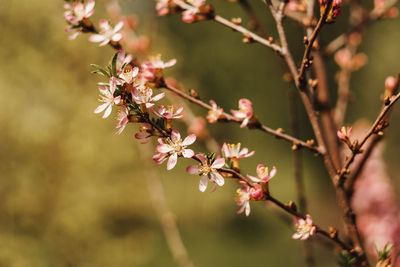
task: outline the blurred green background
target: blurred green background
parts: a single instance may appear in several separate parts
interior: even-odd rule
[[[133,134],[138,127],[130,124],[121,136],[113,137],[115,121],[93,114],[98,96],[96,85],[100,78],[90,74],[90,63],[106,65],[114,53],[111,48],[101,48],[87,41],[87,36],[81,36],[75,41],[68,41],[64,22],[62,1],[0,0],[0,127],[0,266],[176,266],[167,246],[162,230],[149,200],[146,175]],[[261,121],[271,127],[289,129],[287,93],[294,88],[282,81],[284,72],[277,56],[263,46],[242,44],[240,35],[210,21],[191,25],[182,23],[179,16],[155,18],[154,3],[148,0],[120,0],[123,14],[136,13],[144,24],[138,28],[146,33],[146,21],[157,19],[158,31],[150,33],[158,37],[152,48],[155,54],[161,52],[164,59],[177,58],[178,64],[165,72],[189,87],[197,89],[203,99],[213,99],[227,111],[237,107],[238,99],[245,97],[251,100]],[[236,215],[238,208],[233,199],[237,184],[230,180],[213,194],[198,192],[198,177],[185,174],[184,169],[190,160],[181,160],[177,168],[167,173],[164,165],[151,168],[162,180],[170,209],[174,212],[190,257],[196,266],[304,266],[303,243],[291,239],[293,229],[260,203],[252,203],[252,216]],[[369,64],[353,75],[351,87],[354,92],[346,121],[349,125],[360,117],[374,119],[380,107],[379,97],[382,92],[385,77],[400,71],[398,46],[400,41],[399,19],[375,23],[370,26],[361,48],[369,57]],[[210,125],[210,130],[218,141],[242,142],[244,146],[256,151],[255,157],[242,160],[242,169],[254,176],[257,163],[278,167],[278,174],[269,184],[274,195],[283,201],[296,200],[290,145],[260,132],[239,129],[237,124]],[[335,205],[334,191],[319,159],[304,151],[304,171],[310,211],[317,223],[326,228],[330,225],[340,226],[339,212]],[[400,133],[400,108],[395,106],[387,136],[386,161],[397,193],[399,193],[400,151],[398,141]],[[295,56],[298,60],[303,50],[301,28],[288,20],[287,27]],[[208,1],[215,5],[220,14],[228,18],[245,15],[237,5],[220,0]],[[318,244],[316,251],[317,266],[335,266],[336,258],[330,250]],[[341,22],[324,27],[322,38],[326,43],[347,27],[344,16]],[[275,35],[274,26],[262,1],[252,1],[269,32]],[[299,102],[302,139],[312,138],[312,133],[302,107]],[[333,95],[336,88],[334,77],[338,68],[330,58],[327,71],[331,76],[330,85]],[[105,17],[105,1],[98,1],[93,21]],[[192,106],[197,115],[205,115],[204,111]],[[206,151],[199,142],[195,147],[197,151]]]

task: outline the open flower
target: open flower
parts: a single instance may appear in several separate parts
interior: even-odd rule
[[[187,167],[186,171],[190,174],[198,175],[203,176],[200,181],[199,188],[200,191],[203,192],[207,189],[208,181],[211,181],[215,183],[215,185],[212,191],[213,191],[219,186],[224,186],[224,179],[221,174],[219,174],[217,170],[223,167],[225,163],[225,158],[217,158],[211,163],[205,156],[201,154],[197,154],[196,156],[201,162],[200,164]]]
[[[246,216],[249,216],[250,212],[250,204],[249,204],[251,200],[259,200],[264,199],[264,193],[262,188],[260,184],[253,184],[250,186],[246,183],[243,181],[239,182],[243,185],[241,188],[237,189],[235,198],[236,204],[242,207],[238,210],[237,214],[241,214],[244,210]]]
[[[65,9],[67,9],[64,13],[64,17],[70,24],[74,25],[78,25],[78,23],[84,19],[88,18],[94,14],[94,10],[95,2],[94,0],[89,0],[85,5],[84,3],[77,1],[72,4],[68,3],[67,2],[64,6]]]
[[[133,67],[133,66],[129,64],[125,66],[124,67],[122,71],[120,71],[119,78],[124,82],[130,84],[132,84],[137,76],[139,72],[139,68],[137,67]]]
[[[158,140],[159,144],[156,149],[160,153],[153,156],[153,160],[158,164],[162,164],[168,157],[167,170],[170,170],[175,167],[178,157],[182,156],[186,158],[190,158],[194,156],[193,150],[185,148],[189,145],[193,144],[196,139],[196,135],[192,134],[188,136],[182,141],[180,133],[177,130],[173,130],[170,138],[164,138],[166,139],[160,138]]]
[[[166,106],[160,105],[162,106],[158,106],[158,110],[157,111],[153,110],[153,113],[158,116],[161,117],[165,118],[169,120],[174,119],[179,119],[183,117],[182,110],[183,112],[183,107],[175,108],[177,107],[171,106]]]
[[[122,96],[114,97],[114,93],[117,85],[117,80],[115,77],[111,77],[109,81],[109,87],[107,86],[99,86],[100,95],[101,99],[98,101],[103,102],[105,103],[103,104],[102,104],[95,109],[94,113],[100,113],[105,110],[103,117],[103,118],[107,118],[110,114],[112,110],[112,105],[114,104],[116,105],[120,103],[121,97]]]
[[[240,99],[239,102],[239,110],[231,110],[231,112],[236,119],[242,120],[242,122],[240,126],[242,128],[246,127],[249,121],[253,116],[253,110],[251,101],[247,99]]]
[[[117,118],[118,122],[116,126],[116,128],[119,128],[115,135],[120,135],[125,128],[129,121],[129,114],[130,116],[129,109],[125,106],[124,105],[123,109],[118,110],[117,114]]]
[[[131,54],[126,54],[124,50],[122,49],[120,50],[119,51],[117,57],[116,66],[118,75],[119,75],[123,72],[122,67],[132,62],[133,58]]]
[[[295,220],[295,225],[297,229],[296,234],[295,232],[292,236],[293,239],[298,239],[305,240],[309,238],[311,236],[315,234],[317,229],[316,228],[313,224],[311,217],[308,213],[306,216],[306,219],[296,217]]]
[[[252,177],[254,176],[247,175],[248,178],[255,182],[259,182],[265,184],[269,182],[276,174],[277,170],[275,167],[272,167],[271,172],[269,172],[269,169],[263,165],[261,164],[259,164],[256,169],[257,173],[257,177]]]
[[[113,29],[110,25],[109,22],[105,20],[101,20],[100,23],[100,28],[101,30],[99,34],[95,34],[91,36],[90,35],[89,41],[94,42],[101,42],[99,46],[103,46],[107,45],[111,41],[115,42],[119,42],[122,38],[122,34],[118,32],[122,29],[122,28],[124,24],[121,20]]]
[[[149,142],[151,140],[148,138],[152,136],[153,129],[151,124],[147,123],[143,123],[141,127],[140,125],[139,132],[134,135],[136,139],[144,139],[141,143],[141,144],[145,144]]]
[[[149,61],[143,62],[141,65],[142,69],[141,74],[144,79],[148,81],[154,81],[156,77],[156,72],[172,66],[176,64],[176,59],[172,59],[166,62],[162,61],[160,55],[156,55],[158,56],[151,57]]]
[[[241,188],[237,189],[235,197],[235,200],[238,206],[242,206],[241,207],[237,212],[237,214],[239,214],[243,213],[244,210],[247,217],[248,216],[250,215],[250,203],[249,205],[250,199],[250,186],[249,186],[246,184],[244,184]]]
[[[155,104],[151,102],[157,101],[161,99],[165,96],[165,93],[161,93],[153,97],[152,98],[153,93],[152,89],[143,85],[139,85],[141,86],[134,87],[131,92],[133,101],[137,104],[140,105],[140,104],[144,104],[146,108],[152,108]]]
[[[236,158],[236,159],[249,157],[253,155],[254,155],[255,151],[248,153],[248,148],[244,148],[241,150],[240,151],[241,143],[234,144],[224,143],[222,147],[222,151],[224,156],[227,158]]]
[[[221,115],[223,114],[223,109],[217,106],[216,102],[212,100],[208,101],[210,102],[212,109],[210,110],[209,111],[207,116],[206,117],[209,123],[216,123]]]

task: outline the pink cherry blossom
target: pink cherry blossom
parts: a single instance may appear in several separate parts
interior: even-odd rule
[[[117,70],[117,74],[120,75],[123,71],[122,67],[132,62],[133,59],[132,55],[128,54],[125,53],[125,51],[121,49],[118,53],[117,57],[116,66]]]
[[[171,0],[157,0],[156,8],[158,16],[164,16],[169,14],[170,13],[170,9],[169,7],[171,3]]]
[[[253,110],[251,101],[247,99],[240,99],[239,102],[239,110],[231,110],[231,112],[236,119],[242,120],[242,122],[240,126],[242,128],[246,127],[249,121],[253,116]]]
[[[244,148],[241,150],[240,151],[241,145],[241,143],[234,144],[224,143],[222,147],[222,151],[224,156],[227,158],[237,158],[237,159],[249,157],[254,155],[255,151],[250,152],[249,154],[248,149],[249,148]]]
[[[341,15],[341,11],[340,9],[343,2],[342,0],[333,0],[332,5],[332,18],[336,18],[340,16]]]
[[[248,178],[255,182],[259,182],[265,184],[269,182],[276,174],[277,170],[275,167],[272,167],[271,172],[269,172],[269,169],[263,165],[262,164],[258,164],[256,169],[257,173],[257,177],[252,177],[254,176],[247,175]]]
[[[80,21],[81,21],[88,18],[94,14],[94,10],[95,2],[94,0],[90,0],[85,4],[78,1],[74,2],[73,4],[67,3],[64,6],[65,9],[67,9],[64,13],[64,17],[70,24],[74,25],[78,25]]]
[[[121,81],[128,84],[132,84],[135,82],[135,78],[136,78],[139,72],[139,68],[137,67],[133,67],[133,66],[128,64],[128,65],[125,66],[122,71],[120,71],[119,77]]]
[[[222,187],[224,184],[224,179],[221,174],[219,174],[217,170],[223,167],[225,163],[225,158],[219,158],[215,159],[215,161],[211,163],[205,156],[201,154],[197,154],[196,157],[198,159],[202,162],[198,165],[188,166],[186,170],[188,172],[186,173],[203,176],[200,181],[199,188],[200,191],[203,192],[207,189],[208,181],[211,181],[215,183],[215,187],[212,191],[216,190],[217,185]]]
[[[165,96],[165,93],[161,93],[153,97],[152,98],[153,93],[152,89],[143,85],[133,87],[132,92],[132,98],[135,103],[139,105],[144,104],[146,108],[151,108],[155,105],[152,103],[161,99]]]
[[[217,106],[216,102],[212,100],[208,101],[210,102],[212,109],[210,110],[209,111],[207,116],[206,117],[209,123],[216,123],[220,117],[223,113],[223,109]]]
[[[117,113],[117,118],[118,122],[116,126],[116,128],[119,128],[115,135],[120,135],[125,128],[129,121],[129,120],[128,116],[130,115],[129,110],[128,108],[124,106],[123,109],[118,110]]]
[[[134,135],[136,139],[144,139],[141,143],[141,144],[145,144],[149,142],[150,140],[149,138],[150,136],[151,138],[153,129],[151,124],[147,123],[143,123],[141,127],[140,125],[139,132]]]
[[[183,117],[182,110],[183,112],[183,107],[175,108],[177,107],[172,106],[168,106],[160,105],[162,106],[158,106],[158,110],[157,111],[153,110],[153,113],[158,116],[161,117],[171,120],[172,119],[179,119]]]
[[[98,101],[103,102],[105,103],[103,104],[102,104],[95,109],[94,113],[100,113],[105,110],[103,117],[103,118],[107,118],[110,114],[112,110],[112,105],[114,104],[116,105],[120,103],[121,97],[122,96],[114,97],[114,93],[117,85],[117,80],[115,77],[111,77],[109,81],[109,86],[99,86],[100,95],[101,99]]]
[[[246,184],[242,184],[244,185],[236,191],[235,200],[238,206],[242,206],[241,207],[237,212],[237,214],[240,214],[244,212],[242,211],[245,211],[245,215],[248,216],[250,215],[250,189],[251,187]]]
[[[180,133],[176,130],[173,130],[170,138],[159,138],[158,140],[159,144],[156,149],[160,153],[153,156],[153,160],[158,164],[162,164],[168,157],[167,170],[170,170],[175,167],[178,157],[182,156],[186,158],[190,158],[194,156],[193,150],[185,148],[194,143],[196,139],[196,135],[192,134],[188,136],[182,141]]]
[[[101,42],[99,46],[103,46],[107,45],[111,41],[115,42],[119,42],[122,38],[122,34],[118,32],[122,29],[122,28],[124,24],[121,20],[113,29],[110,25],[109,22],[105,20],[101,20],[100,23],[100,29],[101,29],[99,34],[95,34],[91,36],[90,35],[89,41],[94,42]]]
[[[317,230],[315,226],[313,226],[313,222],[310,215],[308,213],[306,216],[306,219],[296,217],[295,219],[295,223],[297,230],[292,236],[293,239],[298,239],[305,240],[316,233],[316,229]]]
[[[351,140],[349,139],[352,131],[352,127],[345,127],[343,126],[342,128],[337,131],[337,135],[339,139],[345,142],[349,142]]]
[[[141,70],[141,74],[144,79],[148,81],[154,81],[156,77],[156,71],[162,70],[166,68],[170,67],[176,64],[176,59],[172,59],[166,62],[162,61],[160,57],[160,55],[158,55],[154,57],[151,57],[149,61],[143,62],[141,65],[142,69]]]

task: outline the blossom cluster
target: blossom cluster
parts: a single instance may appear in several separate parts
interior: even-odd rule
[[[209,183],[214,183],[211,193],[225,184],[225,178],[238,178],[240,185],[236,192],[235,201],[239,207],[238,214],[243,213],[248,217],[250,213],[250,201],[268,200],[269,194],[269,182],[277,173],[276,167],[269,168],[261,164],[256,166],[256,176],[240,174],[240,160],[254,155],[254,151],[249,152],[249,148],[242,148],[241,143],[233,144],[224,142],[219,153],[197,153],[189,147],[194,144],[197,138],[193,133],[183,138],[178,130],[174,128],[174,121],[184,117],[183,107],[158,102],[165,97],[165,92],[161,92],[162,88],[167,86],[162,71],[177,64],[175,59],[166,62],[162,61],[160,56],[148,57],[146,61],[141,62],[123,50],[121,43],[125,38],[121,32],[124,26],[124,21],[119,21],[113,28],[108,20],[100,20],[99,24],[100,30],[96,30],[89,19],[94,13],[95,0],[90,0],[85,3],[79,1],[66,3],[64,16],[69,25],[67,32],[72,33],[69,39],[73,39],[82,32],[93,32],[88,41],[98,43],[100,47],[109,44],[118,50],[108,67],[104,69],[94,64],[95,72],[104,76],[108,80],[98,84],[101,104],[93,111],[97,114],[103,113],[102,118],[108,118],[113,109],[117,109],[116,135],[120,135],[130,122],[139,124],[139,131],[134,135],[135,139],[140,139],[142,144],[148,143],[151,137],[157,137],[156,153],[152,158],[158,165],[167,162],[167,170],[173,169],[177,164],[179,158],[185,158],[197,161],[197,165],[191,165],[186,168],[186,173],[200,176],[199,191],[205,192]],[[228,117],[232,120],[240,123],[240,128],[249,127],[257,120],[254,114],[252,101],[242,97],[238,102],[238,109],[228,114],[213,100],[209,100],[210,104],[206,118],[210,124]],[[184,7],[180,6],[183,21],[189,23],[206,19],[213,13],[210,7],[206,5],[205,0],[186,0]],[[316,233],[316,228],[313,224],[310,216],[306,214],[306,218],[296,218],[295,223],[298,231],[292,237],[306,239]],[[178,9],[173,0],[158,0],[156,7],[159,16],[170,14]],[[340,140],[348,140],[349,131],[343,129],[337,132]],[[337,16],[338,11],[334,11],[333,16]]]

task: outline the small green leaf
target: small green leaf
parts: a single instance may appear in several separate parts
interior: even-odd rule
[[[91,71],[93,72],[91,73],[98,74],[102,75],[108,78],[110,78],[110,74],[105,70],[103,68],[96,64],[91,64],[90,66],[96,69],[95,71]]]
[[[113,57],[111,65],[112,67],[112,75],[116,77],[117,77],[117,67],[116,65],[119,51],[118,53],[117,51]]]

